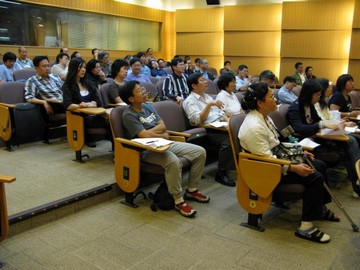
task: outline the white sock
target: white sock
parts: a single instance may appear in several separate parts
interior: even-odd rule
[[[313,227],[314,226],[312,222],[301,221],[301,224],[299,230],[300,230],[304,231],[309,229]]]

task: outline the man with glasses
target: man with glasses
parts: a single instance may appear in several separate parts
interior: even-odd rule
[[[205,203],[209,202],[210,198],[200,193],[197,187],[201,179],[201,175],[204,168],[206,157],[206,152],[204,148],[193,144],[181,142],[173,142],[167,151],[160,153],[152,151],[144,151],[142,154],[142,161],[161,166],[165,171],[165,178],[169,193],[173,196],[175,203],[175,208],[182,215],[186,217],[191,217],[195,216],[196,212],[189,204],[185,203],[184,199],[196,201],[201,203]],[[147,99],[146,89],[140,86],[139,81],[129,81],[123,85],[120,95],[123,101],[130,105],[124,112],[122,116],[123,124],[128,139],[139,138],[160,138],[169,139],[169,135],[166,130],[164,122],[150,104],[145,103]],[[181,156],[191,161],[191,168],[189,174],[189,184],[184,196],[181,184],[182,180],[182,165],[177,156]]]
[[[298,98],[292,91],[295,86],[296,88],[296,81],[294,77],[290,76],[286,76],[283,81],[283,85],[278,92],[276,98],[277,98],[279,103],[284,104],[290,104],[297,100]]]

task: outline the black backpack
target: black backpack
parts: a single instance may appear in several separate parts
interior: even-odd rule
[[[154,194],[150,191],[149,196],[153,201],[151,206],[151,210],[156,212],[158,208],[162,210],[169,210],[174,209],[174,206],[175,202],[173,196],[169,193],[167,185],[165,181],[163,181],[157,189]]]

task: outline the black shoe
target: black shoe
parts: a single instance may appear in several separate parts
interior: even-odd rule
[[[96,143],[94,142],[87,142],[86,145],[91,148],[95,148],[96,147]]]
[[[228,186],[235,187],[236,185],[235,181],[228,176],[226,172],[223,172],[217,171],[215,178],[216,181],[221,184]]]

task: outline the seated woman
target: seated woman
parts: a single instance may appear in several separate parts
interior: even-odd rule
[[[217,95],[216,99],[221,101],[223,104],[223,108],[222,108],[227,116],[229,117],[235,114],[238,114],[242,112],[240,103],[238,99],[234,93],[236,90],[236,81],[235,77],[232,73],[228,72],[223,72],[225,73],[221,74],[218,80],[217,84],[219,89],[221,89],[221,92]]]
[[[360,112],[358,111],[353,111],[351,100],[349,93],[354,90],[354,80],[352,76],[348,74],[343,74],[337,79],[336,86],[336,91],[332,96],[329,101],[329,104],[330,110],[337,110],[341,112],[341,117],[357,117],[357,116]]]
[[[98,87],[102,84],[106,83],[107,82],[106,77],[104,73],[101,69],[100,61],[96,59],[92,59],[87,63],[86,68],[86,72],[88,76],[89,79]]]
[[[58,75],[63,81],[65,81],[68,70],[69,55],[68,57],[68,55],[64,53],[61,53],[56,56],[56,64],[51,67],[51,73],[54,74]]]
[[[123,102],[121,98],[120,97],[120,92],[121,86],[125,83],[124,79],[126,78],[128,71],[129,65],[127,61],[122,59],[118,59],[113,62],[113,63],[111,67],[111,76],[113,79],[113,83],[112,81],[108,92],[109,99],[111,104],[121,103]]]
[[[338,129],[339,125],[328,124],[320,118],[316,111],[314,106],[319,100],[322,88],[317,80],[310,80],[304,82],[297,102],[292,103],[288,110],[287,115],[288,121],[295,131],[297,133],[302,137],[310,137],[315,135],[322,128]],[[322,145],[314,149],[314,155],[325,162],[330,168],[331,164],[336,165],[333,160],[339,160],[338,153],[339,148],[345,150],[346,160],[346,167],[348,172],[348,176],[352,183],[353,189],[353,197],[360,197],[360,188],[357,182],[357,174],[355,168],[355,163],[360,157],[360,153],[358,144],[356,140],[353,136],[349,136],[348,142],[336,141],[331,142],[336,145],[335,149],[329,149],[328,140],[315,139],[315,140]]]
[[[68,70],[68,74],[64,83],[62,87],[63,95],[63,104],[66,110],[75,110],[81,108],[94,108],[102,106],[101,102],[97,93],[97,89],[96,85],[89,80],[86,75],[86,65],[85,61],[81,58],[75,58],[70,61]],[[111,136],[110,128],[108,120],[101,116],[89,115],[85,117],[85,127],[98,128],[105,128],[109,130],[108,137],[110,140]],[[90,147],[94,147],[96,146],[94,142],[90,141],[89,142],[86,137],[86,144]]]
[[[150,59],[149,61],[149,65],[148,65],[151,71],[151,76],[158,78],[160,78],[167,75],[166,71],[162,68],[160,68],[156,59]]]
[[[314,160],[313,155],[309,153],[306,153],[314,165],[316,172],[309,165],[302,163],[283,167],[283,173],[281,179],[282,184],[298,183],[304,185],[305,189],[303,199],[301,226],[296,230],[295,235],[304,239],[320,243],[326,243],[330,241],[330,236],[322,232],[315,227],[313,223],[314,220],[325,219],[331,221],[339,221],[339,218],[330,210],[324,206],[331,201],[330,195],[323,189],[323,181],[326,180],[326,167],[324,163],[318,160]],[[260,82],[249,86],[241,103],[243,110],[250,110],[239,130],[238,136],[243,149],[257,155],[276,158],[274,154],[274,150],[280,143],[276,129],[272,120],[268,115],[272,112],[276,110],[276,100],[273,95],[273,91],[269,89],[266,83]]]

